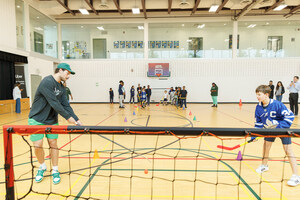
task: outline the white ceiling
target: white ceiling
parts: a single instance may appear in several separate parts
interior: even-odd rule
[[[68,8],[74,12],[75,16],[71,15],[57,0],[23,0],[25,1],[43,13],[56,19],[74,19],[78,18],[91,19],[99,18],[106,19],[142,18],[164,18],[187,17],[236,17],[247,5],[254,3],[252,9],[244,16],[250,16],[263,17],[267,15],[270,16],[280,16],[285,19],[284,15],[290,12],[294,8],[300,5],[300,0],[284,0],[288,7],[281,11],[275,11],[271,10],[265,14],[265,10],[275,4],[277,0],[229,0],[218,14],[208,12],[208,10],[212,4],[220,4],[225,0],[201,0],[196,11],[192,13],[196,0],[172,0],[170,15],[168,12],[169,0],[92,0],[94,7],[98,14],[97,16],[88,5],[85,0],[68,0]],[[90,14],[91,15],[85,16],[78,12],[78,8],[84,7],[89,10]],[[134,7],[138,7],[141,9],[141,13],[137,15],[133,15],[130,10]],[[146,15],[142,12],[142,1],[145,1]],[[123,14],[119,13],[117,8],[114,2],[119,2],[119,6]],[[293,14],[300,16],[300,9]],[[63,2],[66,0],[61,0],[59,1]]]

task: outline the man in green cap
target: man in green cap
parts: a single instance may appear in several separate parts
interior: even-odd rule
[[[60,63],[55,70],[54,75],[50,75],[45,77],[41,82],[36,92],[32,106],[29,114],[28,125],[58,125],[58,114],[65,118],[68,122],[77,125],[82,125],[81,123],[68,102],[65,89],[62,83],[68,80],[71,74],[75,74],[67,63]],[[47,169],[44,158],[45,154],[43,148],[43,142],[44,134],[34,134],[30,136],[30,139],[33,143],[35,150],[35,154],[40,165],[36,176],[34,180],[38,183],[42,181],[44,176],[44,173]],[[54,184],[58,184],[61,180],[60,175],[58,169],[58,158],[59,152],[58,148],[57,143],[58,134],[46,134],[47,139],[50,147],[52,165],[53,167],[52,171],[53,181]]]

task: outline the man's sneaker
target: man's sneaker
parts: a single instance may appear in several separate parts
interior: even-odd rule
[[[289,186],[298,186],[296,185],[300,184],[300,176],[293,174],[291,178],[287,183]]]
[[[46,169],[39,168],[37,174],[35,178],[35,181],[38,183],[42,181],[44,177],[44,171],[45,173]]]
[[[269,170],[269,167],[266,165],[260,165],[256,170],[257,173],[261,173],[265,172]]]
[[[53,179],[53,184],[59,184],[61,180],[60,175],[61,174],[57,171],[55,171],[52,173]]]

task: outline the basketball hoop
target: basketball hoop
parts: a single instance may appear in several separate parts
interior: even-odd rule
[[[156,73],[156,76],[159,77],[163,74],[160,73]]]

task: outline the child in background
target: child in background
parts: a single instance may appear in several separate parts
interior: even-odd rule
[[[175,87],[174,96],[174,98],[175,106],[178,107],[178,87]]]
[[[109,91],[110,99],[110,104],[113,104],[114,94],[113,90],[112,89],[111,87]]]
[[[146,93],[145,88],[143,88],[141,94],[141,106],[144,108],[146,105],[146,97],[147,97]]]
[[[164,91],[163,100],[163,105],[167,105],[168,100],[168,96],[169,96],[167,92],[167,90]]]

